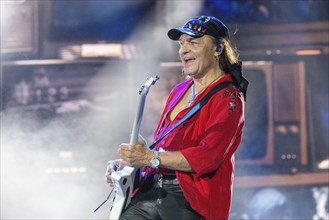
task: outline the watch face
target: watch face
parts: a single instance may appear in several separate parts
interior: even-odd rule
[[[160,163],[160,160],[157,158],[152,158],[151,162],[151,166],[154,168],[155,168],[159,167]]]

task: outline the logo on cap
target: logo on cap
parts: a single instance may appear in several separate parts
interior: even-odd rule
[[[186,34],[193,37],[201,37],[205,35],[209,35],[215,37],[216,39],[223,38],[229,38],[228,31],[227,27],[219,20],[217,18],[209,16],[200,16],[192,19],[187,22],[183,27],[184,28],[175,28],[168,31],[168,35],[170,39],[174,40],[178,40],[182,34]]]

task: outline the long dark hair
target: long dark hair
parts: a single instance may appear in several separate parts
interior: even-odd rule
[[[242,63],[238,58],[238,54],[236,49],[234,49],[230,41],[226,39],[221,39],[220,41],[216,40],[215,41],[216,45],[220,45],[219,44],[223,46],[223,50],[220,56],[219,57],[219,64],[221,69],[226,73],[230,73],[234,82],[240,89],[244,95],[245,101],[246,99],[246,95],[247,89],[249,82],[243,77],[242,72]]]

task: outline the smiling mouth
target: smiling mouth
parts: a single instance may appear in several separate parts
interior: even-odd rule
[[[184,64],[189,64],[195,60],[194,58],[184,58]]]

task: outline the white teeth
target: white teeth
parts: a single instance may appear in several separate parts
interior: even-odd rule
[[[195,58],[191,57],[186,57],[182,58],[182,60],[184,63],[188,63],[195,60]]]

